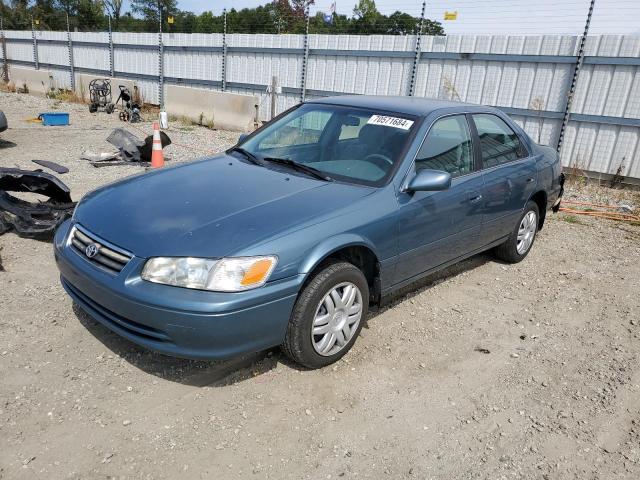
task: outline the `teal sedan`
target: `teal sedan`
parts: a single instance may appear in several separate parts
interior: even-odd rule
[[[564,180],[556,151],[537,144],[499,109],[444,101],[401,97],[343,96],[309,101],[288,110],[218,156],[129,178],[89,193],[80,202],[72,218],[57,230],[54,249],[64,288],[80,307],[109,329],[138,344],[169,355],[198,359],[223,359],[280,345],[289,358],[309,368],[321,368],[342,358],[356,341],[370,306],[383,303],[403,287],[463,259],[490,249],[505,262],[519,262],[529,254],[548,210],[559,205]]]

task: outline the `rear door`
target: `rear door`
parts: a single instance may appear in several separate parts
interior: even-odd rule
[[[478,248],[481,217],[482,172],[476,171],[471,132],[465,114],[444,117],[437,120],[430,129],[417,155],[410,178],[420,169],[430,169],[450,172],[453,183],[448,190],[433,192],[400,192],[398,196],[399,205],[399,257],[396,272],[396,283],[402,282]]]
[[[536,161],[514,130],[499,116],[487,113],[471,115],[476,132],[477,144],[480,152],[482,173],[484,183],[482,195],[482,223],[481,238],[482,244],[486,245],[507,235],[512,231],[525,204],[535,189],[537,181]]]

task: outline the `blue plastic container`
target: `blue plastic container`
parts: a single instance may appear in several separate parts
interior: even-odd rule
[[[46,113],[42,113],[38,116],[42,121],[42,125],[47,126],[64,126],[69,125],[69,113],[57,112],[50,112]]]

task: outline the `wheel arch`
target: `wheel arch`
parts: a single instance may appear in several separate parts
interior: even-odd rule
[[[374,246],[364,238],[353,235],[344,235],[325,240],[313,249],[301,264],[300,273],[305,274],[305,284],[328,262],[335,260],[347,261],[360,269],[364,274],[370,289],[370,303],[378,303],[381,291],[380,272],[381,268],[379,258]]]
[[[539,190],[532,194],[529,200],[534,202],[537,204],[539,212],[538,230],[542,230],[546,216],[547,210],[547,199],[548,197],[546,191],[542,190]]]

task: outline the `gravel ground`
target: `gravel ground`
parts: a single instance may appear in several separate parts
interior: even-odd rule
[[[0,108],[7,115],[11,130],[0,135],[0,166],[30,169],[43,168],[30,161],[34,159],[50,160],[67,166],[71,171],[60,178],[71,188],[73,200],[78,200],[87,192],[105,184],[127,176],[144,172],[146,164],[129,164],[96,168],[87,161],[79,158],[84,151],[100,152],[114,151],[114,147],[105,141],[114,128],[125,128],[141,139],[153,134],[152,121],[157,119],[157,114],[143,113],[144,122],[133,124],[121,122],[116,114],[108,115],[104,113],[90,114],[86,105],[62,102],[29,95],[22,95],[0,92]],[[214,131],[178,122],[171,122],[170,128],[166,132],[174,143],[164,149],[165,160],[168,165],[201,157],[222,151],[235,143],[240,133],[225,131]],[[68,112],[70,116],[70,125],[66,127],[44,127],[39,124],[26,122],[42,113],[42,112]]]
[[[0,478],[239,478],[542,479],[640,479],[640,227],[589,218],[574,218],[560,214],[551,216],[526,261],[507,266],[481,254],[425,281],[390,306],[372,314],[352,351],[334,366],[317,371],[299,370],[276,350],[229,362],[195,362],[175,359],[148,352],[111,333],[75,308],[60,286],[50,244],[6,235],[0,237],[5,272],[0,272]],[[0,165],[31,168],[30,158],[52,159],[72,169],[62,178],[71,186],[74,199],[105,183],[143,170],[138,166],[94,168],[77,158],[84,149],[97,149],[117,120],[103,114],[90,116],[83,105],[59,105],[72,114],[72,127],[44,128],[22,121],[52,107],[54,102],[32,97],[0,94],[0,108],[6,111],[12,128],[1,135]],[[176,142],[218,151],[233,142],[237,134],[177,126],[168,133]],[[187,149],[172,145],[166,151],[176,162],[197,156]]]

